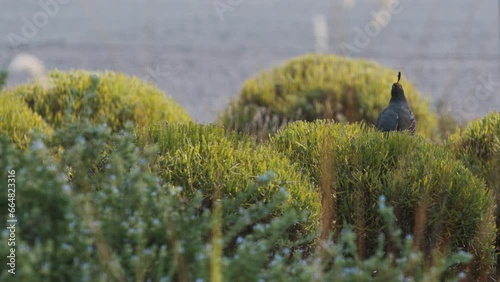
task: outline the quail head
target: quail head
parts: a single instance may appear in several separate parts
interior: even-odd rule
[[[403,87],[399,83],[401,76],[401,72],[399,72],[397,82],[392,85],[391,95],[391,99],[388,106],[379,114],[376,124],[376,128],[381,131],[385,132],[394,131],[401,131],[408,130],[414,136],[416,129],[416,122],[415,117],[405,97]]]

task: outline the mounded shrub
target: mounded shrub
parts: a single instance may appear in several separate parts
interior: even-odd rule
[[[78,71],[64,72],[55,70],[50,73],[47,80],[28,83],[6,91],[15,96],[20,96],[32,110],[41,116],[50,125],[57,128],[69,123],[85,118],[96,124],[106,123],[115,131],[121,129],[128,120],[139,126],[145,126],[157,122],[186,122],[191,120],[185,110],[178,105],[172,98],[166,97],[164,93],[151,84],[144,83],[140,79],[113,72],[98,72]]]
[[[421,137],[414,137],[407,134],[393,133],[385,135],[361,124],[350,125],[322,121],[310,122],[297,122],[289,125],[272,137],[270,142],[274,147],[300,166],[323,191],[323,203],[327,203],[333,211],[322,224],[331,224],[335,235],[344,224],[353,224],[357,237],[357,242],[361,257],[372,254],[382,225],[380,217],[376,214],[377,200],[383,194],[387,199],[387,204],[394,207],[398,226],[407,234],[412,234],[415,238],[415,246],[428,254],[432,249],[437,248],[443,251],[448,248],[452,251],[465,250],[475,255],[474,264],[471,268],[476,276],[480,273],[488,273],[493,265],[494,213],[495,204],[491,194],[485,187],[481,180],[475,177],[447,150],[428,141]]]
[[[21,98],[11,93],[0,92],[0,135],[5,135],[20,148],[25,149],[27,148],[31,141],[30,131],[37,130],[41,133],[49,135],[52,133],[52,130],[39,115],[35,113],[23,102]]]
[[[485,180],[488,187],[497,193],[500,193],[500,113],[494,112],[481,119],[470,122],[463,130],[459,128],[449,139],[448,145],[454,153],[471,171]]]
[[[447,145],[453,152],[457,158],[462,161],[469,170],[479,177],[485,180],[487,188],[492,191],[495,196],[497,205],[496,218],[496,225],[500,228],[500,132],[500,113],[496,112],[492,112],[483,118],[470,122],[464,130],[458,129],[448,140]],[[496,245],[498,251],[500,248],[500,234],[497,234]],[[500,255],[497,260],[497,274],[500,275]]]
[[[257,176],[271,173],[267,176],[274,179],[267,184],[260,187],[246,205],[261,202],[266,202],[273,193],[284,188],[289,194],[288,200],[280,209],[275,211],[277,215],[292,210],[299,212],[306,211],[308,215],[303,227],[310,232],[317,226],[319,211],[318,192],[302,174],[298,172],[298,168],[267,145],[257,145],[255,141],[248,136],[226,131],[223,127],[215,125],[201,125],[190,123],[189,124],[159,125],[152,127],[149,133],[149,141],[159,147],[159,157],[157,161],[160,178],[167,183],[183,188],[185,196],[190,197],[197,191],[201,191],[209,207],[213,201],[215,197],[235,197],[253,183],[258,183],[265,180]]]
[[[275,131],[288,122],[299,120],[311,121],[317,119],[331,119],[350,122],[364,121],[368,124],[375,124],[378,114],[388,105],[390,98],[391,85],[396,81],[397,71],[385,68],[371,61],[348,59],[331,55],[314,55],[310,54],[293,59],[283,65],[267,72],[262,72],[244,82],[239,97],[229,105],[228,109],[221,115],[220,121],[224,126],[246,132],[258,134],[262,137],[267,137],[268,133]],[[417,120],[417,134],[427,137],[437,137],[437,115],[429,109],[428,103],[409,81],[404,81],[404,73],[402,83],[405,90],[405,94],[413,110]]]

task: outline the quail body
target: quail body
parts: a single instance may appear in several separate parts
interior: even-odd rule
[[[384,109],[379,115],[376,124],[376,128],[381,131],[385,132],[394,131],[401,131],[408,130],[413,136],[416,131],[416,122],[415,117],[405,97],[403,87],[399,83],[401,76],[401,71],[398,74],[398,81],[392,85],[391,95],[391,99],[387,108]]]

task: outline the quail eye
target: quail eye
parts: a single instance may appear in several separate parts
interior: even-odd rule
[[[395,89],[396,88],[394,84],[392,85],[392,89]]]

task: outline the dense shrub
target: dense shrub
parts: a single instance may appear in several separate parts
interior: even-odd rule
[[[25,149],[30,144],[31,138],[30,132],[34,130],[50,135],[52,130],[38,114],[32,112],[26,104],[21,99],[21,98],[10,93],[0,92],[0,135],[8,136],[18,147]]]
[[[495,232],[493,214],[495,205],[489,192],[485,188],[483,183],[471,173],[445,149],[421,138],[398,133],[385,135],[361,125],[349,125],[319,121],[313,123],[297,122],[286,127],[271,139],[272,146],[300,165],[323,190],[323,203],[331,197],[329,206],[334,210],[327,220],[323,220],[323,224],[332,223],[336,235],[344,223],[353,224],[358,238],[359,252],[362,257],[373,253],[377,235],[381,231],[382,221],[375,211],[378,197],[385,194],[389,205],[394,206],[398,224],[406,234],[414,234],[416,247],[420,248],[427,253],[434,248],[469,251],[475,255],[475,264],[473,269],[486,274],[493,264],[492,245]]]
[[[46,122],[55,128],[60,127],[68,123],[85,118],[89,119],[92,123],[106,123],[114,130],[120,130],[127,121],[132,121],[138,126],[143,126],[158,122],[186,122],[190,120],[185,110],[169,97],[152,85],[144,83],[137,78],[111,72],[102,72],[72,71],[70,72],[54,71],[50,73],[48,81],[39,81],[22,85],[7,91],[13,95],[22,97],[28,106],[35,112],[42,116]]]
[[[362,258],[359,254],[356,242],[356,234],[350,225],[343,228],[335,242],[328,240],[323,241],[314,256],[304,259],[296,258],[290,263],[280,255],[272,261],[272,268],[262,273],[265,281],[342,281],[346,282],[373,281],[385,282],[392,281],[462,281],[468,276],[463,272],[450,273],[450,268],[458,268],[471,261],[472,255],[460,251],[443,257],[438,251],[434,252],[434,261],[431,265],[424,254],[420,251],[415,249],[413,245],[414,241],[412,236],[401,237],[402,230],[397,226],[392,207],[386,206],[385,197],[381,196],[378,205],[378,213],[383,220],[386,233],[379,233],[377,239],[377,250],[373,255],[367,258]],[[388,243],[392,244],[397,256],[386,252],[385,248]]]
[[[265,138],[269,132],[275,131],[287,122],[298,120],[333,119],[337,121],[364,121],[368,124],[374,124],[379,114],[389,103],[391,86],[397,79],[397,71],[382,67],[375,63],[363,60],[354,60],[341,57],[320,55],[305,55],[291,60],[282,66],[267,72],[262,72],[244,83],[240,95],[221,116],[221,122],[227,127],[242,131],[256,133]],[[410,82],[404,80],[404,75],[402,83],[406,95],[417,119],[417,133],[423,136],[432,137],[436,135],[437,117],[429,108],[428,104]]]
[[[493,112],[481,119],[469,123],[464,130],[458,129],[449,139],[447,144],[454,153],[456,157],[460,160],[476,175],[485,180],[487,188],[491,190],[495,196],[497,205],[496,220],[497,227],[500,227],[500,138],[500,113]],[[500,234],[497,234],[496,245],[498,250],[500,250]],[[500,255],[497,261],[497,272],[500,276]]]
[[[49,142],[64,143],[64,153],[59,163],[55,162],[42,141],[37,140],[23,153],[7,139],[0,136],[0,171],[16,170],[16,217],[19,223],[16,228],[16,274],[12,275],[5,271],[0,272],[0,281],[259,281],[303,281],[340,279],[344,281],[400,281],[407,278],[413,281],[437,281],[451,265],[467,262],[467,254],[457,254],[440,259],[438,263],[428,266],[420,253],[412,250],[412,238],[398,239],[399,230],[394,224],[391,208],[386,207],[382,199],[379,204],[379,210],[386,223],[385,228],[401,254],[398,260],[384,254],[384,234],[379,234],[378,253],[366,260],[357,255],[354,234],[349,227],[340,233],[337,245],[325,242],[317,252],[304,258],[302,249],[296,249],[296,244],[288,239],[290,229],[303,219],[301,214],[291,210],[279,216],[274,212],[288,201],[287,183],[275,193],[269,193],[265,202],[252,204],[257,191],[275,181],[276,174],[268,173],[259,177],[260,183],[250,186],[231,196],[221,197],[212,209],[205,208],[202,191],[193,192],[187,199],[183,188],[161,183],[156,174],[157,166],[151,165],[156,157],[154,148],[141,150],[135,146],[130,126],[126,126],[128,131],[115,136],[107,126],[91,126],[87,123],[73,125],[57,130]],[[8,253],[7,244],[0,244],[0,260],[5,266]],[[77,171],[84,171],[89,174],[78,174],[68,179],[65,169],[70,164]],[[9,233],[5,231],[0,234],[0,240],[6,243]],[[5,207],[8,199],[0,196],[0,206]],[[6,222],[8,214],[0,212],[0,220]],[[260,223],[262,218],[274,218],[266,224]],[[94,163],[104,163],[100,169],[94,168]],[[104,150],[107,154],[103,162],[102,157]]]
[[[160,183],[155,166],[150,166],[155,158],[155,150],[140,150],[135,146],[132,134],[125,132],[114,136],[108,127],[97,127],[86,124],[75,124],[56,132],[49,141],[58,144],[64,143],[64,152],[59,162],[54,162],[43,142],[38,140],[23,154],[6,139],[0,136],[0,171],[16,169],[16,215],[18,219],[16,249],[17,268],[15,277],[4,271],[0,275],[0,280],[35,281],[169,281],[178,280],[182,281],[207,280],[221,274],[230,281],[255,281],[269,266],[269,256],[274,252],[292,250],[295,244],[287,239],[289,230],[303,219],[302,213],[291,210],[277,218],[274,212],[288,201],[287,183],[274,193],[268,191],[266,200],[259,203],[254,201],[257,190],[277,185],[271,173],[259,177],[260,182],[245,188],[233,196],[221,197],[218,202],[221,208],[210,209],[204,206],[202,191],[195,191],[187,198],[182,188]],[[0,244],[0,253],[4,266],[8,251],[6,244]],[[65,170],[69,164],[78,173],[68,179]],[[6,243],[9,233],[4,231],[0,235],[0,239]],[[230,248],[234,251],[226,257],[221,251]],[[6,207],[7,200],[2,196],[0,202],[2,207]],[[0,219],[5,223],[8,215],[1,212]],[[94,163],[103,163],[102,167],[95,169]],[[261,224],[263,218],[274,218]],[[101,158],[106,150],[106,159]],[[233,247],[236,240],[238,247]],[[305,237],[301,240],[312,240]]]
[[[494,112],[481,119],[469,123],[465,129],[458,129],[449,139],[448,145],[458,158],[474,173],[482,177],[486,182],[488,187],[498,194],[500,190],[500,114]]]
[[[48,152],[40,141],[35,141],[31,149],[22,154],[5,136],[0,136],[0,170],[6,184],[7,170],[15,170],[15,217],[17,221],[15,246],[0,245],[1,262],[3,266],[7,265],[8,248],[15,247],[16,266],[16,274],[12,275],[5,271],[0,272],[0,281],[34,281],[40,279],[40,281],[70,281],[71,276],[81,272],[84,267],[84,263],[93,259],[89,250],[91,243],[87,238],[88,230],[77,220],[71,200],[68,196],[69,190],[64,184],[64,179],[58,166],[48,157]],[[0,197],[0,205],[3,209],[0,213],[0,219],[5,223],[9,218],[7,212],[7,189],[2,189],[5,194]],[[6,242],[9,235],[6,229],[0,234],[1,241]]]
[[[305,177],[298,172],[298,168],[292,164],[285,158],[273,151],[269,146],[256,144],[250,137],[233,132],[226,132],[222,127],[214,125],[199,125],[191,123],[165,126],[163,124],[152,127],[149,133],[150,142],[158,146],[160,156],[157,161],[160,170],[159,174],[162,180],[175,186],[183,187],[185,196],[191,196],[197,191],[201,191],[208,206],[217,195],[234,197],[248,187],[253,182],[259,182],[263,180],[257,176],[266,174],[267,171],[272,171],[271,175],[275,175],[274,180],[260,187],[247,205],[259,202],[266,202],[270,195],[283,187],[290,193],[287,204],[275,213],[286,212],[291,209],[308,212],[307,225],[306,229],[312,231],[317,224],[319,212],[318,192]]]

